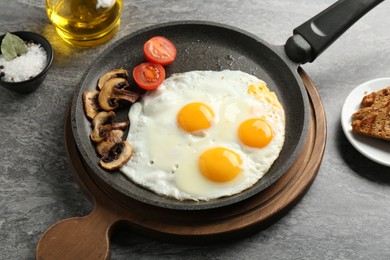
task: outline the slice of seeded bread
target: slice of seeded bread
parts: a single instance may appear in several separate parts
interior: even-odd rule
[[[383,102],[386,102],[390,100],[390,85],[389,87],[382,89],[376,92],[373,92],[363,97],[361,104],[362,107],[369,107],[378,105]]]
[[[364,135],[382,139],[390,141],[390,86],[375,92],[373,92],[363,97],[361,103],[361,108],[356,112],[352,114],[352,130],[356,133]]]
[[[361,119],[354,120],[352,123],[352,128],[355,133],[382,139],[390,141],[390,105],[383,108],[373,110],[360,120]]]
[[[384,107],[390,106],[390,94],[388,97],[388,100],[380,101],[382,102],[373,103],[372,106],[367,107],[363,107],[353,114],[352,115],[352,119],[358,119],[360,120],[367,116],[371,113],[376,112],[380,109]]]

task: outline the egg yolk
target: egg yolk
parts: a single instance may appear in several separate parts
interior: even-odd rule
[[[199,167],[202,174],[208,179],[212,181],[219,182],[225,182],[229,181],[233,179],[240,173],[241,169],[242,159],[238,154],[231,150],[221,147],[217,147],[205,151],[199,158]]]
[[[273,137],[273,133],[272,128],[267,121],[263,118],[254,118],[245,121],[239,126],[238,133],[240,139],[242,143],[248,146],[256,148],[262,148],[268,145],[271,141]]]
[[[177,121],[180,127],[187,132],[192,133],[197,131],[206,129],[210,127],[214,118],[214,113],[212,109],[207,105],[203,103],[197,102],[193,102],[195,103],[190,103],[183,107],[179,112],[177,116]]]

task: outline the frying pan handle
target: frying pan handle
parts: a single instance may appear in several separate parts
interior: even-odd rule
[[[335,3],[314,17],[293,30],[293,35],[287,41],[285,45],[285,51],[288,57],[295,62],[303,64],[307,62],[312,62],[328,47],[360,18],[377,5],[384,0],[340,0]]]

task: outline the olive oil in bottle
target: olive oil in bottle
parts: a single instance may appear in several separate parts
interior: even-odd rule
[[[122,0],[46,0],[46,8],[47,14],[50,20],[55,27],[59,36],[67,42],[74,45],[90,47],[105,43],[114,36],[120,25],[120,18],[122,10]]]

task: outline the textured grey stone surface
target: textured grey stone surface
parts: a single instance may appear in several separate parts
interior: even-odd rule
[[[44,84],[36,91],[28,95],[19,95],[0,88],[0,259],[33,259],[36,245],[41,234],[51,225],[67,217],[87,215],[92,207],[72,177],[64,146],[64,117],[73,89],[92,60],[116,40],[142,27],[166,21],[194,19],[220,22],[244,29],[274,44],[283,44],[292,33],[293,29],[334,2],[330,0],[283,0],[277,1],[229,0],[221,1],[125,0],[121,27],[114,39],[101,47],[86,49],[76,48],[65,44],[56,34],[45,13],[45,1],[18,0],[12,1],[0,0],[0,33],[19,30],[26,30],[41,33],[52,43],[55,53],[53,66]],[[345,98],[354,87],[367,80],[390,76],[390,21],[388,17],[390,2],[385,1],[359,21],[314,62],[303,66],[317,86],[325,107],[328,125],[328,142],[322,165],[312,186],[303,199],[287,215],[265,230],[238,241],[215,245],[193,246],[156,241],[138,235],[129,230],[116,231],[112,237],[112,259],[307,259],[390,259],[390,168],[378,165],[359,154],[349,143],[341,130],[340,113]]]

